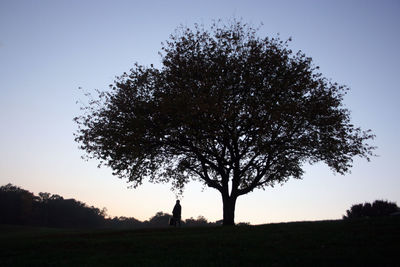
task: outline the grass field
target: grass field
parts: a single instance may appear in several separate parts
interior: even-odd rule
[[[119,231],[115,230],[70,230],[0,225],[0,266],[148,266],[400,266],[400,218],[383,218],[354,221],[330,221],[285,223],[256,226],[167,229],[150,229]]]

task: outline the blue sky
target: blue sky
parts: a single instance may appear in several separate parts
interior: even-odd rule
[[[356,158],[350,175],[335,175],[324,165],[305,166],[306,173],[303,180],[292,180],[282,186],[257,191],[237,199],[236,221],[248,221],[255,224],[273,222],[302,220],[339,219],[352,204],[379,199],[394,201],[400,205],[399,146],[399,84],[400,2],[384,0],[380,1],[195,1],[36,1],[0,0],[0,186],[10,182],[33,192],[50,192],[77,199],[100,208],[107,207],[110,216],[131,216],[144,221],[159,211],[171,212],[175,198],[168,185],[145,184],[137,189],[128,189],[129,184],[111,175],[111,170],[104,168],[98,169],[96,161],[85,162],[80,157],[83,153],[72,138],[76,127],[71,119],[80,113],[75,101],[86,101],[78,86],[91,93],[94,89],[107,90],[114,77],[130,69],[135,63],[160,66],[160,46],[179,24],[192,25],[196,22],[208,24],[214,19],[242,18],[256,26],[263,23],[259,36],[280,34],[282,39],[292,37],[291,49],[304,51],[319,67],[324,76],[352,88],[344,101],[352,113],[353,122],[364,129],[372,129],[377,136],[374,144],[378,146],[377,157],[370,162]],[[222,201],[217,191],[203,188],[196,182],[187,187],[182,202],[184,218],[203,216],[213,221],[222,218]]]

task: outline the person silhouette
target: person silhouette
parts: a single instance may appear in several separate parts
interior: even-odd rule
[[[181,207],[180,202],[181,201],[177,200],[172,212],[173,216],[174,224],[175,228],[178,222],[179,226],[180,228],[181,226],[181,212],[182,208]]]

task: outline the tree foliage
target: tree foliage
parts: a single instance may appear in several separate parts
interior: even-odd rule
[[[0,187],[0,224],[10,224],[31,225],[51,227],[67,227],[71,228],[92,227],[98,227],[103,226],[105,213],[105,209],[101,210],[92,206],[90,207],[83,203],[74,199],[65,199],[59,195],[40,192],[38,197],[32,193],[11,184],[8,184]]]
[[[396,203],[382,200],[375,200],[372,204],[367,202],[362,204],[363,203],[359,204],[352,205],[350,209],[346,211],[346,215],[343,216],[343,219],[367,218],[370,217],[379,217],[388,216],[396,212],[399,212],[400,210]]]
[[[366,143],[374,135],[351,124],[349,110],[343,106],[343,98],[348,88],[324,78],[310,58],[300,51],[295,53],[288,48],[289,41],[282,41],[279,37],[269,38],[258,38],[257,30],[240,21],[234,21],[229,24],[214,23],[209,30],[198,24],[193,29],[181,26],[161,48],[162,67],[158,69],[153,66],[147,67],[136,64],[130,71],[117,78],[108,91],[102,92],[86,106],[84,114],[75,118],[79,128],[76,134],[76,140],[89,157],[99,159],[101,164],[108,166],[121,178],[127,178],[135,188],[148,178],[151,182],[172,182],[173,187],[180,190],[193,178],[221,192],[224,205],[224,224],[233,224],[236,198],[255,189],[286,182],[290,177],[301,178],[303,174],[302,164],[323,161],[334,171],[343,174],[350,170],[354,155],[369,159],[374,148]]]

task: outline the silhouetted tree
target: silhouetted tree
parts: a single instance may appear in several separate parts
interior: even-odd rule
[[[382,200],[375,200],[372,204],[368,203],[361,204],[357,204],[353,205],[350,209],[346,211],[346,215],[343,216],[343,219],[368,218],[366,217],[379,217],[388,216],[391,214],[399,211],[399,208],[396,203]]]
[[[9,183],[9,184],[0,187],[0,223],[5,224],[29,224],[32,218],[33,205],[34,199],[34,195],[30,192],[19,187],[13,185]]]
[[[168,227],[169,223],[168,225],[169,219],[173,216],[170,214],[161,212],[157,212],[154,216],[149,219],[146,224],[147,227]]]
[[[134,218],[130,217],[126,217],[120,216],[122,217],[115,217],[112,219],[106,219],[106,225],[107,227],[116,228],[125,228],[123,229],[132,228],[141,228],[145,226],[142,222]]]
[[[58,195],[52,195],[47,202],[45,208],[47,212],[47,226],[56,227],[99,227],[103,226],[104,222],[104,216],[103,212],[99,209],[92,206],[90,207],[83,203],[74,199],[65,199]]]
[[[251,225],[250,222],[241,222],[236,225],[240,226],[250,226]]]
[[[213,224],[209,223],[207,219],[203,216],[198,216],[197,219],[191,218],[185,220],[185,225],[188,226],[208,226]]]
[[[370,159],[373,148],[365,142],[374,136],[368,131],[364,131],[351,125],[349,110],[343,106],[343,97],[348,88],[331,82],[323,76],[313,64],[311,59],[301,52],[293,53],[288,47],[289,40],[285,42],[278,38],[259,38],[256,30],[242,22],[234,21],[226,26],[215,22],[209,30],[196,24],[194,30],[182,26],[170,38],[162,48],[162,65],[160,69],[138,65],[118,78],[108,91],[102,92],[86,106],[84,114],[75,118],[79,127],[75,139],[86,152],[88,157],[100,159],[100,164],[110,167],[117,176],[127,178],[136,188],[145,178],[153,182],[172,182],[173,188],[181,190],[192,179],[200,180],[206,185],[219,191],[222,196],[224,225],[233,225],[235,207],[237,198],[255,189],[286,182],[290,177],[301,178],[303,174],[302,164],[323,161],[334,171],[344,175],[352,165],[352,157],[358,156]]]
[[[105,225],[105,216],[106,210],[93,207],[89,207],[85,204],[74,199],[65,199],[61,196],[42,192],[36,197],[33,193],[10,184],[0,187],[0,223],[5,224],[18,224],[42,226],[53,227],[68,227],[72,228],[91,227],[101,227]]]

